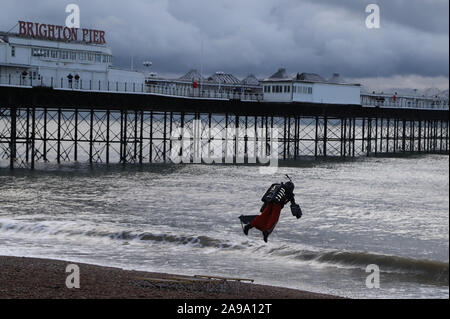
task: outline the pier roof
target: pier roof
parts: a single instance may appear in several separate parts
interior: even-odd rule
[[[240,82],[244,85],[252,85],[256,86],[259,85],[259,80],[252,74],[250,74]]]
[[[231,74],[229,74],[221,72],[216,72],[206,79],[211,82],[225,84],[240,84],[241,82],[240,80]]]
[[[297,73],[297,74],[295,78],[297,80],[303,81],[318,82],[326,82],[328,81],[319,75],[314,73],[308,73],[302,72],[304,73]]]
[[[192,81],[190,82],[204,80],[199,72],[195,69],[192,69],[189,71],[184,75],[178,78],[178,80],[185,81]]]
[[[285,68],[281,68],[271,76],[268,78],[271,80],[288,80],[293,79],[287,73]]]

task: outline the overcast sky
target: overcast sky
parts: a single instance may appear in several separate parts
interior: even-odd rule
[[[229,72],[241,78],[250,73],[266,78],[280,67],[285,67],[289,73],[304,72],[317,73],[327,78],[334,72],[340,73],[343,77],[374,86],[412,87],[416,88],[431,87],[448,88],[449,68],[449,0],[443,0],[252,0],[90,0],[72,1],[50,0],[1,0],[0,17],[0,30],[7,31],[20,20],[64,25],[66,17],[65,8],[68,3],[78,4],[81,11],[81,27],[105,30],[107,43],[113,51],[115,66],[130,67],[133,55],[135,68],[142,68],[142,61],[149,60],[153,62],[152,70],[161,74],[180,75],[193,68],[202,69],[205,76],[217,71]],[[380,29],[367,29],[365,23],[367,15],[365,8],[371,2],[380,6]]]

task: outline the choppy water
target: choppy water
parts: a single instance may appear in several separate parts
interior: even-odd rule
[[[440,154],[398,158],[367,158],[346,162],[313,162],[281,167],[277,175],[261,175],[257,166],[160,165],[93,167],[76,165],[50,166],[31,172],[27,170],[0,170],[0,254],[63,259],[141,270],[187,274],[210,274],[257,279],[256,282],[352,297],[399,298],[449,298],[449,157]],[[285,173],[289,174],[296,184],[296,197],[305,213],[301,220],[294,218],[286,206],[278,224],[267,245],[262,240],[261,232],[253,229],[246,238],[237,217],[241,214],[255,214],[259,212],[261,196],[271,183],[282,180]],[[366,267],[369,263],[378,265],[381,271],[379,289],[366,288]]]

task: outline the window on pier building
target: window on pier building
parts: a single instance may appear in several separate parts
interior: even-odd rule
[[[106,63],[110,63],[111,61],[112,60],[110,55],[103,55],[102,58],[103,56],[103,61],[101,62]]]
[[[11,46],[11,56],[14,57],[15,57],[15,46]]]
[[[68,59],[69,57],[68,51],[61,51],[60,54],[60,58],[63,59]]]

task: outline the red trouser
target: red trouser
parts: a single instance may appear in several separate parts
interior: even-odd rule
[[[281,205],[277,204],[267,204],[263,212],[258,216],[251,221],[250,225],[254,227],[255,227],[261,231],[267,231],[271,233],[275,227],[275,226],[278,221],[282,207]]]

